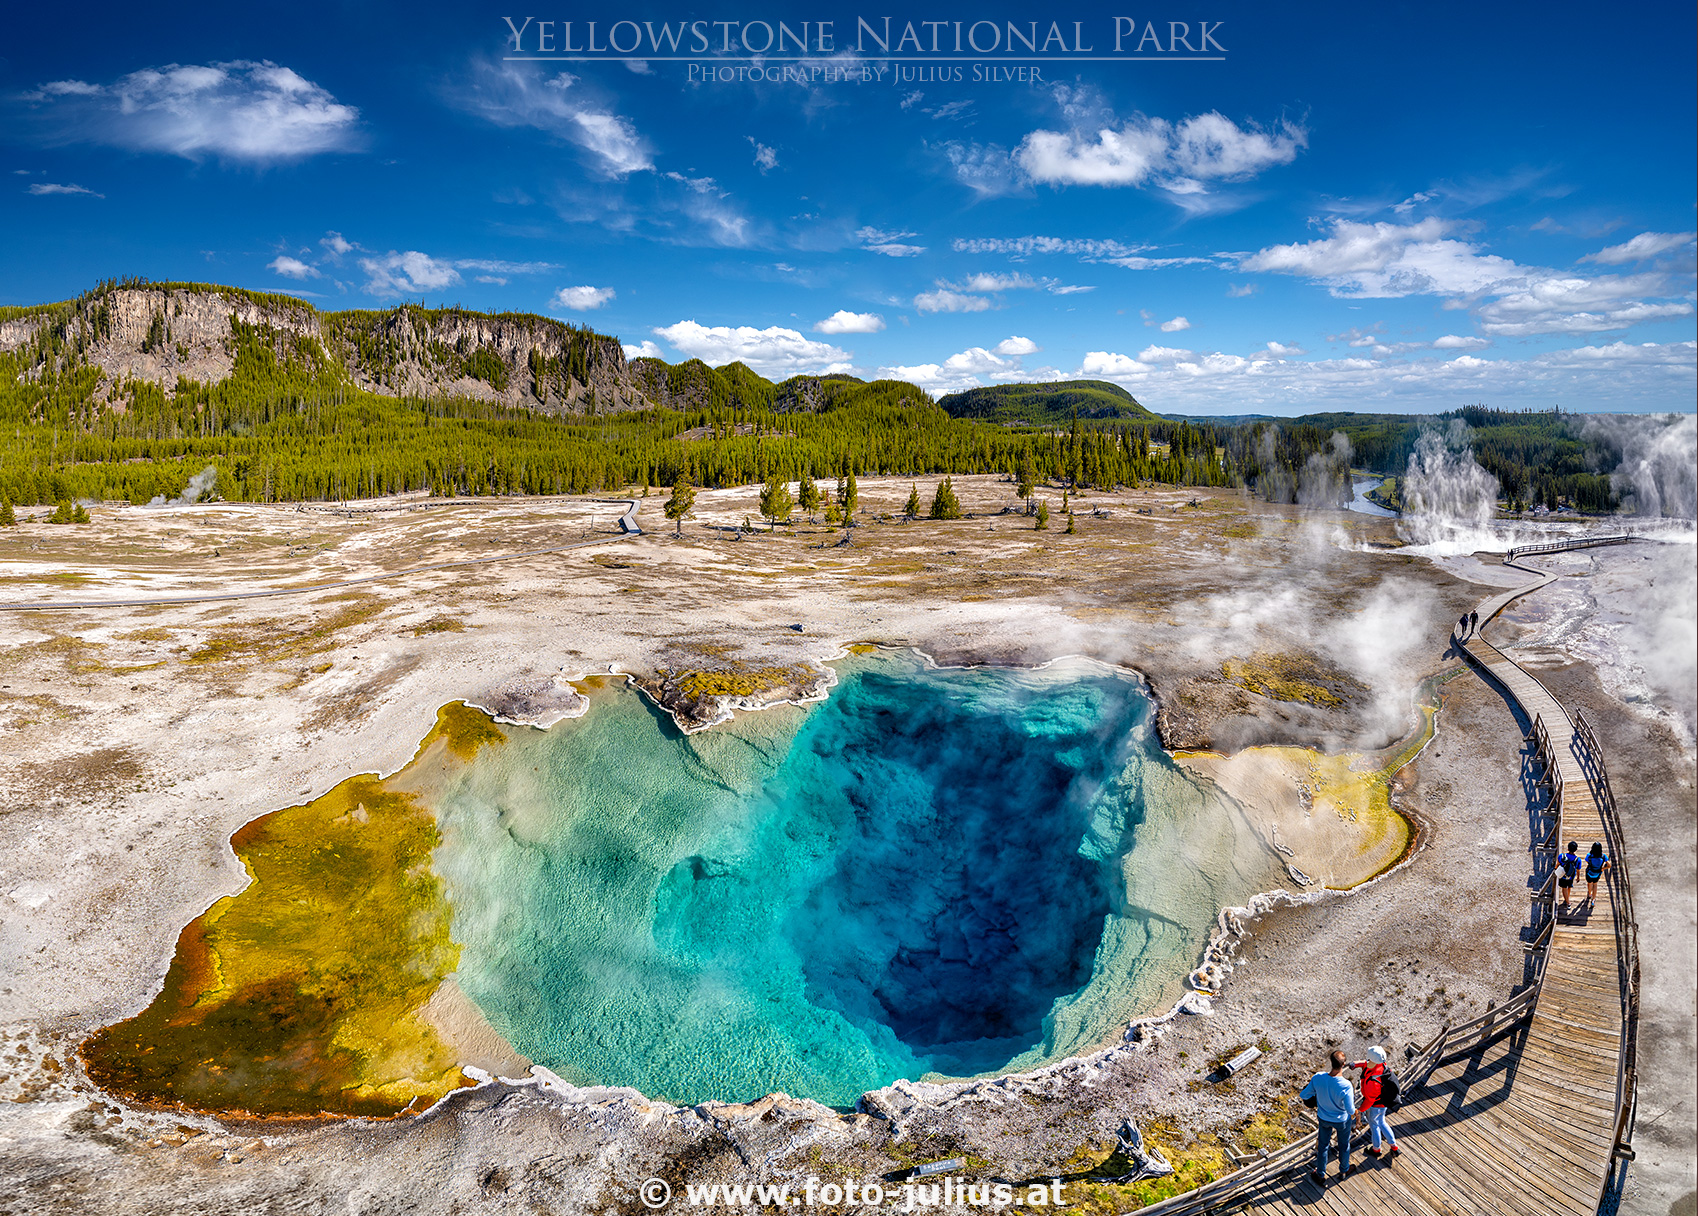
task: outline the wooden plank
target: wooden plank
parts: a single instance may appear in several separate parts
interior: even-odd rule
[[[1526,1090],[1513,1090],[1502,1100],[1531,1116],[1539,1118],[1544,1129],[1554,1134],[1565,1134],[1579,1146],[1590,1143],[1603,1153],[1610,1149],[1614,1128],[1615,1111],[1612,1103],[1590,1107]]]
[[[1476,1216],[1475,1208],[1463,1206],[1418,1168],[1405,1168],[1405,1163],[1413,1161],[1413,1155],[1420,1150],[1412,1145],[1405,1147],[1401,1156],[1376,1170],[1376,1176],[1382,1174],[1394,1176],[1396,1185],[1416,1203],[1424,1204],[1427,1211],[1464,1216]]]
[[[1609,1061],[1610,1069],[1615,1069],[1621,1037],[1619,1032],[1597,1032],[1545,1019],[1530,1024],[1523,1033],[1523,1057],[1532,1060],[1542,1060],[1549,1056],[1559,1059],[1568,1051]]]
[[[1475,1216],[1482,1212],[1527,1213],[1531,1207],[1518,1189],[1506,1195],[1510,1188],[1500,1185],[1500,1180],[1483,1175],[1472,1163],[1459,1164],[1444,1145],[1442,1137],[1430,1137],[1431,1143],[1423,1145],[1421,1154],[1417,1159],[1414,1147],[1407,1147],[1398,1160],[1398,1168],[1421,1174],[1431,1188],[1439,1190],[1445,1197],[1451,1210]],[[1594,1216],[1576,1205],[1554,1200],[1547,1204],[1537,1205],[1540,1212],[1563,1216]],[[1506,1200],[1513,1201],[1516,1206],[1506,1206]]]
[[[1523,1210],[1534,1208],[1572,1212],[1574,1216],[1596,1216],[1583,1202],[1577,1201],[1568,1189],[1552,1182],[1538,1169],[1526,1170],[1520,1163],[1501,1159],[1487,1142],[1456,1144],[1447,1135],[1430,1136],[1423,1148],[1433,1164],[1452,1173],[1459,1183],[1467,1183],[1475,1198],[1498,1197],[1503,1208],[1518,1210],[1510,1201],[1521,1200]]]
[[[1495,1110],[1476,1117],[1489,1127],[1489,1133],[1475,1132],[1504,1139],[1513,1145],[1522,1147],[1530,1158],[1537,1160],[1555,1160],[1567,1163],[1568,1168],[1587,1174],[1598,1168],[1602,1159],[1596,1146],[1578,1147],[1563,1137],[1546,1134],[1514,1112]]]
[[[1557,1007],[1535,1019],[1528,1027],[1529,1032],[1561,1041],[1570,1039],[1613,1051],[1619,1044],[1621,1037],[1619,1020],[1612,1022],[1600,1018],[1593,1012],[1583,1009],[1573,1009],[1557,1003]]]
[[[1560,1061],[1572,1055],[1604,1063],[1613,1074],[1619,1062],[1619,1036],[1596,1036],[1580,1033],[1569,1034],[1566,1027],[1559,1028],[1548,1023],[1534,1023],[1523,1032],[1522,1067],[1532,1068],[1536,1071],[1545,1071],[1545,1061]]]
[[[1432,1201],[1401,1180],[1393,1160],[1385,1158],[1365,1158],[1364,1164],[1351,1182],[1361,1181],[1360,1190],[1369,1191],[1380,1210],[1381,1216],[1388,1212],[1405,1216],[1425,1216],[1435,1210]]]

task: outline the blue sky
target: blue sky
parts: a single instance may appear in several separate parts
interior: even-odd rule
[[[323,308],[380,307],[406,300],[547,313],[620,335],[632,353],[745,361],[772,378],[826,369],[903,376],[938,392],[1002,381],[1088,376],[1118,381],[1155,410],[1201,414],[1444,409],[1467,403],[1582,410],[1694,409],[1694,22],[1692,5],[1214,5],[1141,13],[1114,56],[1114,6],[871,7],[802,0],[771,8],[612,1],[561,6],[106,6],[18,9],[0,35],[0,303],[63,299],[109,276],[207,280],[302,294]],[[637,60],[536,61],[585,39],[698,20],[736,52]],[[986,45],[1032,27],[1050,55],[953,52],[956,20]],[[751,57],[778,22],[812,25],[808,55]],[[918,37],[887,57],[857,27],[889,16],[893,51],[910,21]],[[781,79],[701,81],[752,67]],[[830,51],[817,46],[820,21],[833,23]]]

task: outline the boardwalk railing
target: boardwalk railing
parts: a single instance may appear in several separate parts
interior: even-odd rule
[[[1540,553],[1557,552],[1586,547],[1626,543],[1634,539],[1631,535],[1623,534],[1598,537],[1582,537],[1513,547],[1509,549],[1503,562],[1508,565],[1523,556]]]
[[[1454,1026],[1447,1024],[1421,1048],[1410,1047],[1406,1064],[1397,1072],[1405,1095],[1412,1095],[1427,1082],[1434,1070],[1446,1061],[1462,1057],[1499,1035],[1504,1034],[1530,1019],[1538,998],[1541,980],[1481,1015]],[[1138,1210],[1132,1216],[1198,1216],[1244,1197],[1258,1187],[1297,1170],[1311,1167],[1316,1149],[1310,1140],[1301,1138],[1270,1152],[1264,1150],[1259,1159],[1213,1182]]]
[[[1577,711],[1575,725],[1579,745],[1574,751],[1594,795],[1605,830],[1612,871],[1607,885],[1616,928],[1623,1011],[1623,1031],[1619,1053],[1615,1103],[1616,1117],[1612,1159],[1617,1162],[1633,1160],[1632,1140],[1636,1116],[1636,1041],[1640,979],[1636,920],[1619,813],[1594,730],[1581,712]]]

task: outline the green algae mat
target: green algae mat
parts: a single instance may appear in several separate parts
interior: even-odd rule
[[[430,865],[440,837],[432,813],[412,796],[368,774],[347,779],[317,800],[256,819],[232,836],[232,846],[252,879],[243,893],[221,899],[184,929],[160,995],[137,1016],[101,1030],[84,1045],[83,1057],[92,1080],[133,1101],[266,1116],[386,1115],[426,1106],[466,1083],[451,1050],[418,1013],[459,962],[444,885]],[[462,761],[505,737],[481,714],[456,703],[444,708],[420,750],[421,759],[434,746]]]

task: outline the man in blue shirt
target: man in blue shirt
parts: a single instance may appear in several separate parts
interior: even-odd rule
[[[1311,1174],[1312,1181],[1318,1186],[1324,1184],[1324,1173],[1333,1140],[1336,1136],[1339,1158],[1339,1178],[1347,1177],[1351,1172],[1349,1153],[1352,1122],[1356,1111],[1354,1091],[1349,1081],[1342,1076],[1347,1060],[1345,1052],[1334,1050],[1330,1057],[1330,1071],[1315,1074],[1301,1092],[1300,1097],[1314,1108],[1319,1123],[1315,1164]]]

